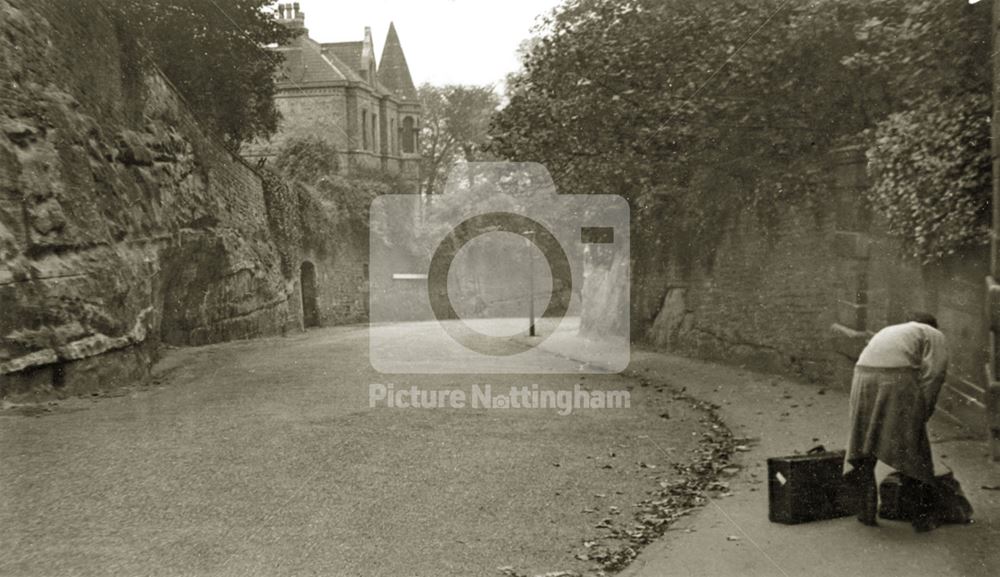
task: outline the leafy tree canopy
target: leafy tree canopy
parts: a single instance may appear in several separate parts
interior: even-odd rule
[[[523,45],[523,69],[508,82],[508,104],[494,119],[492,148],[503,157],[546,163],[563,192],[621,194],[633,203],[635,222],[671,220],[667,225],[691,243],[700,243],[737,211],[754,206],[763,215],[786,202],[809,202],[811,168],[819,165],[830,148],[856,142],[896,119],[906,118],[915,123],[942,123],[919,115],[895,115],[924,106],[947,115],[961,100],[967,109],[989,83],[989,8],[958,1],[856,0],[691,2],[687,0],[568,0],[543,22],[535,39]],[[953,123],[955,137],[975,147],[983,141]],[[978,156],[963,155],[955,161],[971,171],[979,170]],[[931,124],[906,134],[931,134]]]
[[[455,162],[460,159],[469,162],[486,159],[491,116],[499,106],[499,99],[492,86],[449,85],[441,87],[425,84],[418,89],[423,111],[423,125],[421,139],[422,168],[423,182],[422,189],[425,194],[436,194],[441,192],[448,173]]]
[[[258,137],[266,137],[276,132],[279,115],[274,105],[275,74],[282,62],[282,55],[266,49],[268,45],[285,42],[291,32],[266,10],[274,0],[114,0],[127,25],[150,53],[152,59],[187,101],[198,118],[224,137],[229,147],[235,151],[243,143]]]

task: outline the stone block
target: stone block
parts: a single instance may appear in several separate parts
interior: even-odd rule
[[[838,300],[837,304],[836,315],[837,323],[851,329],[859,331],[865,330],[867,317],[867,305],[862,305]]]

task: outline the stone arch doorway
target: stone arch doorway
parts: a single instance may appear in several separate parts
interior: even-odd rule
[[[316,283],[316,272],[314,264],[308,261],[304,261],[301,265],[300,270],[300,286],[302,302],[302,315],[304,327],[314,327],[320,325]]]

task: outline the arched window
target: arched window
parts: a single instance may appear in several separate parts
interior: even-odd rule
[[[414,117],[406,116],[403,121],[402,133],[403,139],[403,153],[414,153],[416,149],[416,129]]]
[[[362,110],[361,124],[362,140],[362,149],[367,151],[368,147],[368,125],[367,110]]]

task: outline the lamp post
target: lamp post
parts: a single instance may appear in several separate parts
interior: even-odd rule
[[[526,240],[526,244],[528,251],[528,311],[529,329],[528,333],[530,337],[536,337],[534,301],[534,261],[532,247],[533,243],[534,231],[523,231]]]

